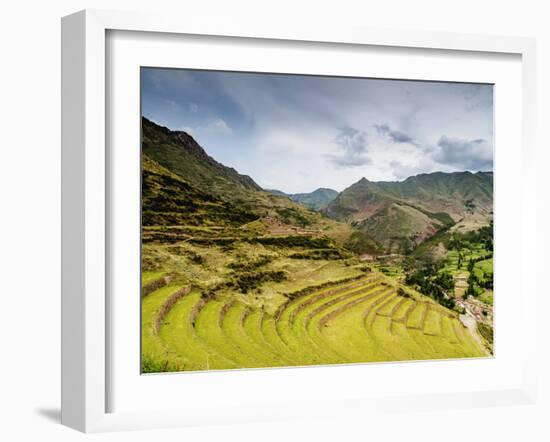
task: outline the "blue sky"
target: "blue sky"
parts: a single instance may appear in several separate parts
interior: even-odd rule
[[[493,89],[491,85],[325,77],[272,74],[262,74],[151,68],[143,68],[141,86],[143,115],[161,125],[190,133],[205,150],[218,161],[252,177],[260,186],[292,193],[312,191],[319,187],[330,187],[340,191],[364,177],[372,181],[405,179],[409,176],[434,171],[493,170]]]

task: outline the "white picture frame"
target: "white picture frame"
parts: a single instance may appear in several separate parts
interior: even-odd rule
[[[109,161],[106,124],[109,113],[107,95],[109,91],[106,73],[109,53],[106,39],[109,32],[152,32],[164,35],[216,36],[227,39],[237,38],[283,41],[288,45],[301,42],[358,46],[367,45],[381,48],[426,49],[446,51],[467,51],[481,57],[485,54],[510,54],[521,57],[521,156],[523,164],[524,186],[521,191],[522,206],[521,253],[524,268],[526,255],[535,254],[535,213],[536,199],[533,170],[534,164],[535,40],[525,38],[403,31],[308,25],[297,28],[280,23],[276,24],[195,20],[182,23],[175,17],[93,10],[86,10],[63,18],[62,25],[62,348],[62,424],[87,432],[193,425],[226,422],[243,422],[301,417],[340,415],[365,415],[375,410],[393,412],[411,409],[433,409],[532,403],[536,393],[535,373],[536,362],[534,336],[536,323],[521,318],[526,340],[522,361],[523,375],[519,381],[500,388],[453,393],[442,391],[423,395],[368,397],[338,397],[337,393],[325,400],[311,400],[308,407],[253,407],[252,399],[228,401],[240,414],[203,413],[199,407],[194,415],[177,408],[118,412],[109,409],[111,349],[107,330],[111,321],[108,298],[109,272],[108,244],[112,240],[108,226],[112,202],[109,193]],[[523,277],[521,288],[523,305],[536,303],[536,282]],[[241,371],[238,376],[261,376],[265,382],[268,371]],[[332,372],[342,369],[334,366]],[[225,373],[216,373],[217,379]]]

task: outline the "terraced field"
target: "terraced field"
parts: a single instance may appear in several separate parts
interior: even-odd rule
[[[142,372],[178,371],[329,364],[363,362],[480,357],[488,355],[454,313],[418,293],[406,292],[377,271],[364,276],[310,291],[303,295],[291,297],[272,314],[232,298],[207,297],[195,288],[179,283],[163,274],[149,275],[144,280],[144,287],[157,287],[142,298]]]

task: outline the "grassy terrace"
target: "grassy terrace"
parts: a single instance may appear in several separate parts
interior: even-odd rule
[[[164,272],[159,271],[155,272],[150,272],[144,271],[146,272],[142,272],[142,286],[146,286],[153,282],[157,281],[158,280],[163,276],[164,276]]]
[[[361,362],[478,357],[487,355],[454,313],[418,293],[398,291],[398,285],[380,272],[371,272],[358,277],[341,279],[341,282],[323,287],[313,286],[290,297],[271,313],[264,305],[244,302],[237,297],[209,296],[187,284],[174,280],[142,298],[142,372],[176,371],[310,365]],[[150,284],[164,275],[160,273],[143,275],[144,284]]]

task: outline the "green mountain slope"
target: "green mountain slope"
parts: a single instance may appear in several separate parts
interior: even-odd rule
[[[468,172],[447,173],[438,172],[411,177],[402,182],[371,182],[364,178],[343,191],[326,207],[325,212],[331,218],[347,222],[384,245],[388,252],[407,252],[439,230],[453,226],[466,230],[488,224],[492,218],[493,175],[489,172],[472,173]]]
[[[303,237],[320,238],[326,237],[337,244],[343,245],[348,241],[353,229],[347,224],[329,218],[289,199],[261,189],[250,177],[242,175],[211,158],[198,143],[185,132],[170,130],[142,118],[142,219],[145,240],[170,242],[208,236],[229,238],[265,235],[299,235]],[[361,250],[378,246],[371,241],[363,238]],[[318,202],[329,189],[322,189],[313,199]]]
[[[282,196],[286,196],[292,200],[314,210],[319,210],[324,208],[338,196],[338,192],[335,190],[327,188],[319,188],[314,191],[309,193],[305,193],[287,194],[281,191],[273,189],[268,190],[271,194]]]
[[[492,173],[485,172],[433,173],[411,177],[402,182],[371,182],[364,178],[340,193],[323,187],[311,193],[288,195],[275,191],[264,191],[252,179],[216,161],[186,132],[172,131],[143,118],[142,123],[143,187],[143,226],[193,226],[205,228],[209,226],[234,237],[236,228],[242,234],[308,235],[314,237],[329,237],[359,253],[407,252],[442,229],[470,230],[488,224],[492,216]],[[310,209],[323,211],[318,213]]]
[[[473,173],[465,171],[452,173],[437,172],[429,174],[422,174],[408,178],[402,182],[382,182],[378,184],[385,192],[399,199],[404,199],[434,212],[447,212],[455,219],[463,218],[467,213],[480,213],[488,215],[492,211],[493,191],[493,172],[481,172]]]
[[[192,185],[181,177],[173,173],[150,158],[146,155],[142,155],[142,226],[161,226],[180,225],[201,226],[205,227],[222,225],[237,226],[255,220],[258,216],[250,205],[246,206],[238,205],[231,201],[207,193]]]
[[[310,193],[299,193],[291,195],[292,200],[311,208],[317,210],[321,209],[325,207],[338,196],[338,192],[332,189],[326,188],[320,188]]]
[[[210,157],[198,143],[188,133],[181,131],[172,131],[166,127],[160,126],[142,117],[142,153],[150,158],[171,172],[194,184],[194,186],[211,194],[232,198],[236,198],[249,191],[258,191],[262,188],[248,176],[239,174],[235,169],[225,166]]]

